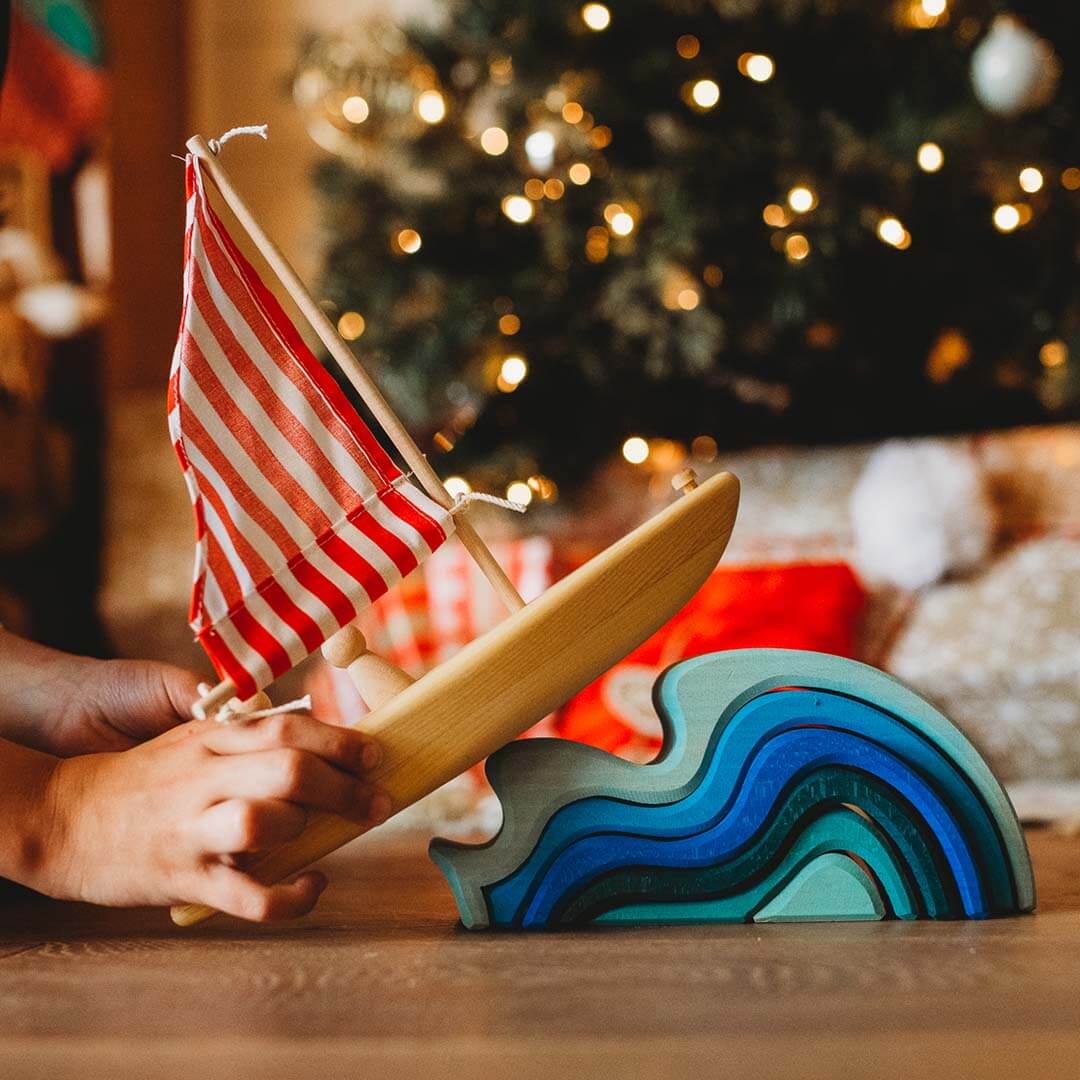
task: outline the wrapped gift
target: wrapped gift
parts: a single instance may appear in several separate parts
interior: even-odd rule
[[[806,563],[782,566],[720,567],[679,614],[624,660],[575,697],[559,712],[555,726],[560,737],[585,742],[639,762],[654,757],[661,744],[660,722],[652,701],[652,688],[659,673],[678,660],[712,651],[758,647],[798,648],[855,657],[859,625],[866,597],[852,570],[845,563]]]
[[[939,586],[920,598],[889,656],[889,670],[937,704],[977,745],[999,777],[1006,781],[1080,779],[1080,539],[1056,535],[1016,546],[974,579]]]

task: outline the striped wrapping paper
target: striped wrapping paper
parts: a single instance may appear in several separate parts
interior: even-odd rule
[[[196,553],[190,624],[221,677],[232,679],[245,698],[286,672],[437,549],[453,529],[452,517],[404,476],[302,340],[295,327],[239,249],[207,198],[208,180],[195,156],[189,156],[182,317],[170,378],[168,404],[171,435],[190,493],[196,520]]]

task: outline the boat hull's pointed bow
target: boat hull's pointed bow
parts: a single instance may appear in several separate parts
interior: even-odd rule
[[[368,717],[363,723],[381,742],[385,758],[372,779],[390,794],[395,810],[403,809],[522,733],[617,662],[674,616],[704,583],[726,549],[737,511],[740,485],[733,475],[725,473],[712,477],[563,580]],[[363,833],[363,827],[329,815],[319,815],[298,839],[265,855],[253,871],[263,881],[280,881]],[[178,925],[192,925],[213,913],[211,909],[191,904],[172,912]]]

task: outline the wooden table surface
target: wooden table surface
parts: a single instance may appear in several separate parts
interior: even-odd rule
[[[459,928],[448,889],[426,857],[423,837],[371,837],[326,863],[333,882],[316,913],[298,924],[258,928],[222,918],[194,931],[174,931],[160,911],[121,912],[16,898],[0,905],[0,1076],[3,1080],[180,1077],[190,1080],[261,1080],[474,1075],[480,1080],[504,1077],[797,1077],[801,1078],[1080,1077],[1080,842],[1041,832],[1029,834],[1041,899],[1038,915],[990,922],[740,926],[595,931],[538,935],[470,934]]]

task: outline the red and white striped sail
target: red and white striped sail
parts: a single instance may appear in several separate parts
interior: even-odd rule
[[[221,677],[233,680],[245,698],[290,669],[437,548],[453,530],[452,516],[405,478],[314,355],[230,236],[206,196],[207,177],[195,156],[187,157],[187,216],[182,319],[169,382],[169,427],[195,509],[196,555],[190,623]]]

